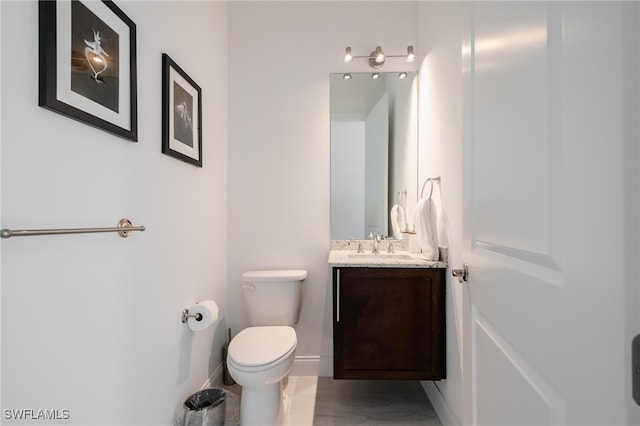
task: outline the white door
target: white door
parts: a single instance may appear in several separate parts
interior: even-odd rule
[[[465,134],[463,144],[464,261],[469,265],[470,278],[466,284],[465,359],[469,372],[470,400],[465,411],[465,424],[494,425],[603,425],[636,424],[638,409],[630,399],[629,319],[637,312],[637,276],[630,276],[624,233],[637,218],[625,214],[629,187],[637,188],[637,182],[628,182],[630,175],[637,179],[638,157],[630,160],[624,156],[638,141],[638,3],[586,2],[549,3],[527,2],[472,3],[468,42],[463,48]],[[634,303],[624,299],[633,289]]]

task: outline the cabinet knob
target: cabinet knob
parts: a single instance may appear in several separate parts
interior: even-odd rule
[[[452,276],[457,277],[459,282],[462,283],[468,281],[469,275],[468,265],[463,263],[462,268],[458,269],[452,269]]]

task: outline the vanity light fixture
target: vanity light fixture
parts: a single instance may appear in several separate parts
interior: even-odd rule
[[[343,59],[345,63],[349,63],[356,59],[367,59],[371,67],[375,69],[381,68],[385,63],[387,58],[404,58],[408,62],[414,62],[416,59],[416,55],[413,46],[409,45],[407,48],[407,55],[386,55],[382,50],[381,46],[377,46],[374,51],[367,56],[354,56],[351,51],[351,47],[347,45]]]
[[[375,80],[379,79],[380,75],[379,73],[372,73],[371,77],[374,81]]]
[[[399,79],[406,79],[407,77],[407,73],[405,72],[400,72],[398,76]]]
[[[346,80],[350,80],[352,77],[353,76],[349,73],[345,73],[343,76],[343,79]]]

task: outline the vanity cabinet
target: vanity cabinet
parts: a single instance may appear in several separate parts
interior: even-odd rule
[[[445,268],[391,268],[333,267],[334,379],[386,379],[439,380],[445,378]]]

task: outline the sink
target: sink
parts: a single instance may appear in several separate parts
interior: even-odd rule
[[[358,253],[354,250],[349,250],[335,249],[330,251],[328,261],[329,264],[335,267],[361,267],[382,268],[386,267],[397,268],[407,267],[414,268],[431,268],[446,267],[446,263],[442,262],[425,260],[421,255],[408,252],[410,251],[399,250],[394,253],[388,253],[385,247],[380,254],[373,254],[370,249],[366,252],[362,253]]]
[[[373,268],[378,267],[382,268],[387,267],[408,267],[429,268],[446,267],[446,263],[426,260],[418,254],[414,254],[407,251],[398,251],[394,253],[389,253],[385,250],[379,254],[374,254],[369,251],[362,253],[358,253],[354,250],[338,250],[330,250],[328,263],[336,267],[344,266],[347,267],[369,267]]]
[[[356,259],[374,261],[382,259],[387,260],[410,260],[415,259],[411,256],[406,254],[397,253],[399,254],[393,253],[382,253],[378,254],[368,253],[350,253],[348,256],[349,259]]]

